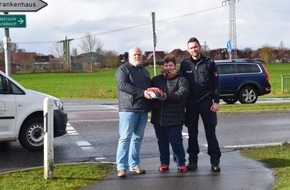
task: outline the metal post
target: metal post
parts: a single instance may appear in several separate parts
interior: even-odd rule
[[[283,75],[281,75],[281,90],[283,94],[284,92],[284,86],[283,79]]]
[[[54,156],[53,137],[54,137],[53,124],[53,99],[47,97],[44,101],[44,178],[46,179],[53,178],[53,174]]]
[[[4,31],[5,35],[3,39],[3,43],[5,55],[5,71],[6,75],[10,76],[11,75],[11,71],[10,54],[10,41],[9,32],[9,28],[5,28]],[[8,12],[3,13],[6,14],[8,14]]]
[[[153,55],[154,69],[154,76],[156,76],[156,59],[155,54],[156,40],[155,25],[155,12],[153,12],[151,13],[152,17],[152,21],[153,33]]]

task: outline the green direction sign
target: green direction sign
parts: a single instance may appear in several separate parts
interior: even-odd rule
[[[0,28],[22,28],[26,27],[26,15],[0,15]]]

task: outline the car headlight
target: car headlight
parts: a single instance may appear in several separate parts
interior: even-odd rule
[[[63,104],[64,103],[58,100],[54,100],[54,103],[57,108],[62,111],[63,110],[64,110]]]

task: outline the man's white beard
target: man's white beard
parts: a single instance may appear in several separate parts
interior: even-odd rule
[[[140,66],[142,64],[142,60],[138,60],[136,61],[132,61],[132,64],[136,66]]]

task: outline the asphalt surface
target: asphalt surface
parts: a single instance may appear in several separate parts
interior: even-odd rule
[[[127,177],[123,178],[118,178],[115,170],[108,178],[101,182],[95,183],[81,190],[147,190],[151,189],[166,190],[213,190],[268,190],[272,189],[274,182],[272,171],[264,167],[261,163],[244,157],[240,155],[239,151],[223,152],[222,154],[221,163],[221,173],[215,173],[210,170],[209,157],[207,154],[201,153],[199,157],[198,169],[194,172],[180,173],[177,171],[177,167],[171,158],[171,163],[169,171],[165,173],[158,173],[159,162],[159,158],[150,158],[141,160],[141,167],[146,170],[146,174],[142,175],[138,175],[133,173],[127,173]]]

